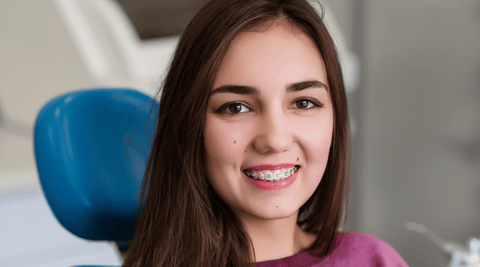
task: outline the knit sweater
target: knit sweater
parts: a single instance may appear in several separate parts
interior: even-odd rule
[[[315,257],[307,251],[301,252],[292,256],[280,259],[255,263],[257,267],[321,267],[325,266],[332,267],[339,266],[346,267],[350,266],[375,267],[409,267],[399,254],[389,245],[378,238],[367,234],[352,232],[339,232],[336,237],[333,250],[326,256],[322,258]]]

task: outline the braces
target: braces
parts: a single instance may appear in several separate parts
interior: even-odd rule
[[[299,169],[299,168],[298,164],[288,171],[284,172],[282,177],[278,176],[283,174],[282,173],[276,172],[275,173],[277,177],[273,179],[274,174],[273,174],[269,171],[267,171],[271,173],[269,173],[266,178],[263,173],[255,174],[253,171],[247,170],[242,171],[249,177],[256,180],[267,181],[278,181],[283,180],[290,177],[292,175]]]

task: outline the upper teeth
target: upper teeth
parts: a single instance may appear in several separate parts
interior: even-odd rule
[[[281,169],[277,170],[268,170],[260,171],[244,170],[244,173],[248,176],[255,179],[260,180],[272,181],[276,181],[285,179],[289,177],[298,170],[299,166],[293,166],[295,167]]]

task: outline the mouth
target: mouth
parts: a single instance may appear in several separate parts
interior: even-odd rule
[[[300,165],[295,165],[292,167],[282,167],[284,166],[266,168],[262,167],[256,168],[252,168],[243,170],[243,173],[247,176],[255,180],[273,182],[284,180],[289,178],[295,174],[300,169]]]

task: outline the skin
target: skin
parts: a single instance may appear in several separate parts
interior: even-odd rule
[[[296,223],[299,209],[312,195],[322,179],[328,159],[333,133],[333,110],[328,85],[324,61],[313,41],[299,30],[280,20],[265,28],[240,33],[231,43],[216,75],[212,91],[224,85],[254,86],[258,91],[259,95],[248,95],[226,92],[211,94],[208,101],[206,119],[204,130],[205,150],[205,163],[209,181],[217,193],[233,211],[242,223],[252,241],[257,262],[278,259],[291,256],[309,247],[315,241],[316,236],[301,230]],[[246,168],[256,165],[290,163],[301,165],[296,181],[288,187],[280,190],[262,190],[251,184],[242,172]],[[286,92],[286,87],[290,84],[313,80],[322,82],[327,87],[313,86],[297,92]]]

